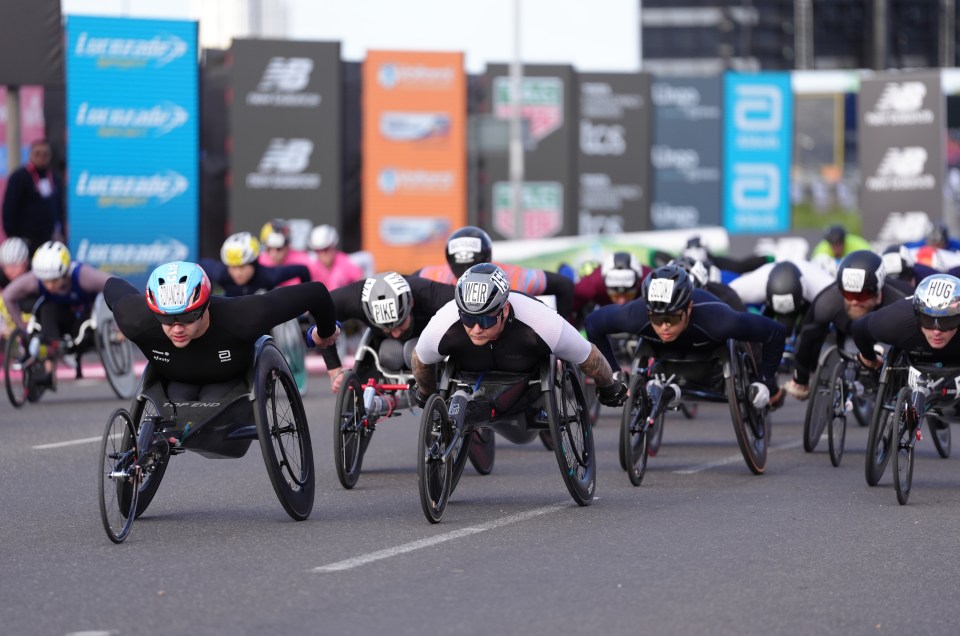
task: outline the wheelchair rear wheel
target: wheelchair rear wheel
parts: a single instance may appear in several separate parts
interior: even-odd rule
[[[904,506],[907,502],[911,491],[914,460],[916,422],[910,404],[911,388],[903,387],[898,394],[897,401],[893,417],[896,428],[895,446],[893,455],[894,475],[894,484],[898,502]]]
[[[631,381],[628,400],[624,406],[621,421],[621,437],[620,441],[621,459],[632,485],[639,486],[644,478],[649,452],[649,437],[651,430],[646,428],[646,420],[649,414],[650,406],[644,385],[644,379],[637,374]]]
[[[139,493],[137,498],[136,517],[139,518],[146,510],[152,501],[164,476],[170,457],[169,452],[164,452],[168,449],[150,447],[151,457],[143,457],[140,462],[142,473],[138,489]],[[135,403],[132,416],[138,436],[145,431],[149,432],[151,437],[154,429],[154,418],[159,415],[159,409],[152,398],[144,396],[143,400],[139,400]],[[150,440],[146,438],[145,442],[149,445]]]
[[[888,385],[881,382],[869,430],[865,458],[865,477],[868,485],[874,486],[878,483],[884,472],[890,457],[890,451],[893,443],[895,415],[894,406],[885,407],[884,400]]]
[[[275,327],[272,332],[276,345],[285,358],[296,385],[301,395],[306,394],[308,378],[305,359],[306,355],[306,343],[297,319],[292,319]]]
[[[832,393],[833,398],[828,416],[828,443],[830,459],[833,466],[838,467],[841,462],[844,449],[846,429],[846,403],[850,397],[844,377],[847,364],[841,361],[836,364],[829,376],[831,384],[833,388]]]
[[[314,462],[308,424],[299,392],[285,360],[277,347],[268,340],[260,351],[255,367],[256,426],[261,450],[271,482],[281,504],[288,514],[295,520],[303,520],[309,517],[313,507],[315,487]]]
[[[741,343],[735,343],[731,348],[732,366],[730,376],[727,380],[727,391],[732,419],[738,444],[748,467],[756,475],[764,473],[768,448],[770,428],[766,407],[756,410],[749,398],[749,385],[758,375],[755,361],[749,349]]]
[[[807,406],[803,430],[803,440],[804,450],[809,453],[815,450],[823,433],[824,429],[834,413],[835,387],[833,380],[836,369],[841,362],[836,346],[832,346],[829,350],[822,355],[818,367]]]
[[[139,467],[137,463],[136,434],[131,416],[125,409],[118,409],[113,413],[108,421],[101,443],[101,465],[99,477],[99,507],[103,527],[111,541],[118,544],[124,541],[129,533],[136,515],[138,495]]]
[[[367,446],[373,433],[364,423],[363,390],[357,375],[353,370],[345,372],[338,392],[336,402],[336,419],[334,425],[335,462],[338,479],[344,488],[351,489],[357,482],[360,474],[363,457]]]
[[[101,293],[96,297],[93,313],[95,321],[95,346],[104,368],[109,384],[119,399],[128,399],[132,398],[137,387],[138,381],[133,368],[133,344],[123,337]]]
[[[419,494],[423,512],[430,523],[440,523],[453,488],[453,471],[454,467],[453,454],[447,455],[448,448],[453,438],[453,430],[448,416],[446,404],[439,395],[433,394],[428,400],[424,407],[421,419],[417,465]]]
[[[592,503],[596,484],[596,467],[594,441],[582,385],[574,367],[565,361],[557,360],[551,364],[549,372],[549,384],[551,388],[544,396],[551,433],[554,441],[554,450],[564,482],[573,499],[582,507]]]
[[[7,338],[4,350],[4,374],[6,391],[11,404],[16,408],[22,407],[27,399],[31,369],[29,365],[24,365],[23,361],[29,357],[27,346],[27,333],[21,329],[15,329]]]

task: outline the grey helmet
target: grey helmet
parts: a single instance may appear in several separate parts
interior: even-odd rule
[[[364,313],[371,324],[384,329],[394,329],[406,319],[412,311],[413,298],[409,282],[396,272],[385,272],[365,280],[361,293],[361,302]]]
[[[501,311],[508,299],[510,291],[509,279],[501,268],[491,263],[480,263],[469,268],[457,281],[455,298],[458,309],[462,314],[471,315],[486,315]]]

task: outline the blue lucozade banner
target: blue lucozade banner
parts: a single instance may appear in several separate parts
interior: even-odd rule
[[[156,265],[173,260],[197,258],[198,222],[198,67],[196,22],[72,16],[67,19],[67,89],[69,246],[74,258],[121,276],[140,286]]]
[[[725,228],[731,233],[785,232],[790,229],[789,192],[793,126],[793,100],[790,73],[761,73],[749,74],[727,73],[724,78],[724,195],[723,218]]]

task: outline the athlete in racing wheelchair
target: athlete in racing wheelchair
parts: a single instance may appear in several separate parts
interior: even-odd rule
[[[317,324],[308,333],[315,346],[326,347],[334,344],[339,333],[329,294],[322,283],[306,283],[251,296],[228,298],[211,295],[211,283],[202,268],[195,264],[181,261],[158,266],[148,280],[145,297],[126,281],[111,277],[103,291],[122,331],[149,359],[137,396],[129,411],[120,408],[111,416],[103,437],[100,503],[102,521],[110,539],[118,543],[125,539],[135,518],[145,511],[157,490],[171,456],[189,449],[210,457],[243,457],[253,439],[258,439],[274,490],[288,514],[299,521],[308,517],[313,507],[314,477],[312,450],[304,409],[292,375],[279,349],[262,333],[308,310]]]
[[[621,454],[632,484],[641,484],[652,443],[659,445],[664,409],[679,408],[683,399],[729,403],[738,443],[748,467],[756,474],[764,472],[769,438],[768,405],[776,407],[782,404],[784,393],[777,385],[776,374],[784,346],[784,328],[773,320],[747,312],[737,312],[708,292],[695,288],[687,272],[679,266],[667,265],[652,272],[644,281],[642,297],[621,307],[611,306],[599,309],[588,317],[586,324],[588,338],[610,361],[615,359],[607,334],[629,332],[640,335],[637,369],[630,381],[630,398],[624,409],[621,433]],[[758,369],[751,347],[748,343],[762,344],[762,360]]]
[[[627,392],[599,351],[580,336],[579,332],[548,306],[524,294],[510,291],[510,282],[502,269],[491,263],[480,263],[469,268],[457,282],[454,301],[448,303],[433,317],[420,337],[412,359],[416,398],[423,407],[417,463],[421,504],[429,522],[439,523],[465,464],[474,429],[487,426],[509,438],[531,441],[538,431],[549,426],[554,440],[554,451],[569,493],[579,505],[589,505],[594,497],[596,462],[580,371],[594,379],[601,404],[620,407]],[[434,366],[446,359],[442,380],[438,384]]]

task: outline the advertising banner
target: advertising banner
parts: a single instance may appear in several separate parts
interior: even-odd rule
[[[524,157],[525,177],[521,192],[521,220],[514,217],[513,191],[509,178],[509,155],[493,154],[485,159],[481,180],[489,185],[479,210],[482,225],[494,239],[530,239],[579,234],[579,203],[577,169],[579,126],[572,116],[579,112],[576,106],[579,97],[574,69],[569,66],[528,65],[523,67],[520,104],[522,116],[526,121],[525,153]],[[506,121],[511,118],[513,101],[508,67],[504,65],[488,65],[483,82],[487,96],[485,110],[494,117]]]
[[[643,73],[616,74],[608,73],[580,73],[579,78],[579,234],[613,234],[649,229],[650,113],[650,75]]]
[[[369,51],[363,67],[362,249],[373,253],[376,270],[410,273],[425,266],[444,262],[446,239],[453,230],[466,224],[466,81],[462,53],[442,53]]]
[[[924,238],[925,226],[914,222],[902,223],[903,219],[916,218],[919,211],[934,220],[943,218],[943,179],[945,170],[944,129],[944,100],[939,72],[876,75],[861,80],[858,104],[858,136],[863,233],[866,238],[897,242]]]
[[[231,163],[230,218],[233,231],[259,232],[263,224],[273,218],[302,218],[317,223],[341,227],[341,78],[340,43],[324,42],[240,39],[232,43]]]
[[[0,56],[0,85],[63,85],[63,32],[60,0],[4,0],[0,9],[0,40],[3,44],[4,54]]]
[[[724,164],[723,225],[731,233],[756,233],[785,232],[790,229],[790,170],[792,154],[793,114],[793,99],[789,73],[762,73],[748,74],[726,73],[724,77]]]
[[[31,143],[45,137],[44,106],[44,89],[39,86],[23,86],[20,90],[20,106],[21,110],[20,131],[21,146],[18,164],[23,165],[27,160]],[[8,141],[7,126],[6,89],[0,85],[0,201],[2,201],[8,177]],[[0,236],[2,236],[2,228],[0,228]]]
[[[196,258],[198,217],[198,103],[197,22],[70,16],[67,25],[67,107],[69,180],[68,185],[69,244],[73,257],[141,285],[155,266],[173,260]]]
[[[650,220],[652,229],[674,229],[722,225],[721,202],[722,119],[722,81],[720,76],[712,77],[658,77],[653,81],[652,94],[654,109],[653,141],[650,153],[654,176]]]

